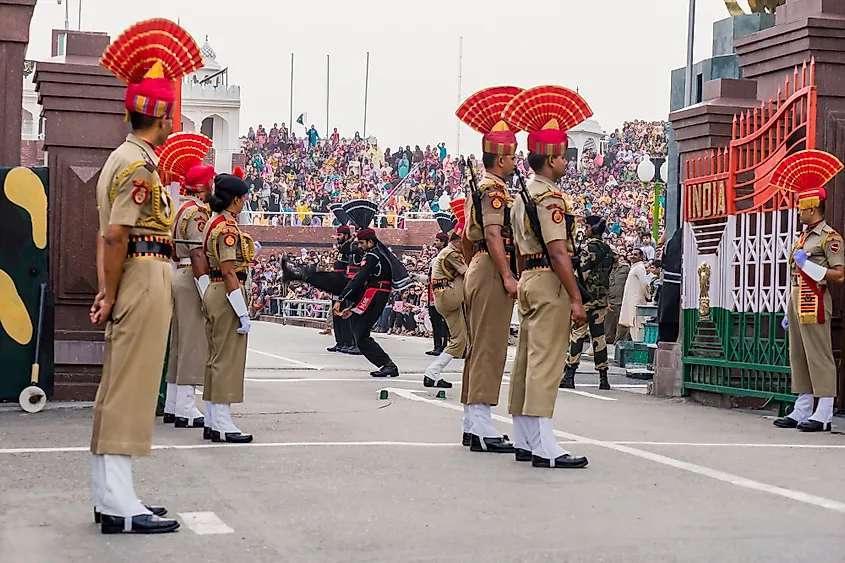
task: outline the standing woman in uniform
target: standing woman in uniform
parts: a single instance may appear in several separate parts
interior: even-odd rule
[[[204,248],[210,268],[210,285],[202,298],[207,318],[206,327],[209,349],[209,358],[206,366],[203,398],[211,407],[211,412],[205,412],[206,420],[211,420],[211,427],[206,426],[204,438],[217,442],[246,443],[253,441],[253,435],[241,433],[231,419],[231,404],[243,402],[244,377],[247,349],[247,337],[251,324],[248,314],[246,293],[244,288],[248,266],[256,254],[256,245],[249,235],[240,231],[236,218],[242,210],[248,194],[248,186],[243,179],[240,169],[236,168],[234,174],[219,174],[215,179],[215,190],[208,203],[214,214],[206,230]]]

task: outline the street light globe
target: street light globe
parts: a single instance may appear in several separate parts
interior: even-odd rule
[[[661,180],[665,183],[668,183],[668,160],[665,160],[661,166],[660,171],[660,176]]]
[[[645,183],[653,180],[655,172],[655,167],[653,163],[647,155],[637,167],[637,173],[640,181]]]

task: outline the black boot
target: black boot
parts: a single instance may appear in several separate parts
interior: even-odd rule
[[[350,355],[362,355],[362,353],[357,346],[348,347],[346,353]]]
[[[310,265],[302,267],[297,267],[292,265],[288,262],[286,257],[282,257],[282,282],[298,281],[307,282],[309,277],[315,270],[314,266]]]
[[[559,388],[570,389],[575,389],[575,381],[574,379],[576,371],[576,367],[567,366],[565,370],[564,375],[560,383]]]
[[[399,377],[399,372],[397,366],[393,362],[389,362],[389,363],[382,367],[378,370],[371,372],[370,376],[379,378],[388,377]]]
[[[135,533],[140,534],[150,534],[167,533],[176,531],[180,526],[176,520],[162,519],[155,515],[140,515],[130,518],[130,525],[128,531],[125,524],[126,518],[107,515],[103,514],[101,518],[101,530],[103,534]]]
[[[599,372],[599,390],[610,390],[611,387],[608,381],[608,369],[600,369]]]

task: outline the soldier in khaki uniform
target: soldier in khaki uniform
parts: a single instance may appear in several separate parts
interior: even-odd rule
[[[497,405],[506,361],[511,318],[517,289],[509,213],[511,202],[506,185],[514,170],[517,143],[514,130],[500,118],[504,106],[522,89],[504,86],[483,90],[468,98],[456,112],[460,120],[482,134],[484,175],[468,200],[466,210],[467,224],[462,241],[465,258],[469,264],[465,277],[464,294],[469,344],[463,371],[461,400],[464,405],[463,437],[462,443],[477,452],[513,453],[513,444],[494,427],[490,407]]]
[[[448,345],[426,369],[423,383],[425,387],[451,388],[453,385],[440,377],[443,370],[455,357],[460,357],[464,354],[467,343],[466,322],[463,311],[464,291],[464,277],[467,267],[463,258],[461,241],[464,225],[463,219],[464,199],[452,201],[453,209],[460,209],[460,216],[456,212],[457,220],[449,235],[449,243],[439,252],[432,265],[431,281],[435,307],[445,320],[449,331],[450,337]]]
[[[205,229],[210,213],[206,203],[213,187],[214,166],[203,166],[202,162],[212,145],[211,139],[199,133],[175,133],[157,152],[160,160],[159,169],[171,181],[180,183],[180,201],[173,226],[174,239],[193,241],[195,245],[175,244],[177,265],[172,284],[173,304],[168,370],[166,375],[167,391],[164,412],[164,423],[174,423],[177,428],[204,428],[203,414],[196,406],[196,386],[203,384],[208,351],[208,345],[205,333],[205,318],[202,308],[202,298],[210,283],[208,265],[202,245]]]
[[[520,318],[519,338],[510,383],[509,411],[513,418],[516,461],[531,461],[534,467],[579,468],[588,465],[586,457],[573,457],[557,443],[552,422],[561,374],[565,361],[571,323],[577,329],[585,324],[586,315],[567,243],[572,233],[566,223],[567,203],[556,183],[565,174],[568,164],[565,155],[568,143],[566,132],[593,114],[578,94],[562,87],[542,86],[523,91],[509,103],[502,115],[511,125],[528,131],[528,162],[535,174],[534,179],[515,200],[512,213],[515,239],[523,267],[518,289],[518,307]],[[538,108],[538,98],[546,101],[544,109]]]
[[[237,217],[242,210],[248,194],[248,187],[239,168],[232,174],[220,174],[214,179],[215,190],[209,199],[210,208],[215,213],[206,228],[204,247],[210,270],[210,285],[205,292],[203,302],[207,319],[206,328],[209,350],[209,356],[206,368],[203,397],[212,412],[206,412],[206,419],[211,418],[211,428],[204,433],[204,438],[217,442],[250,443],[254,436],[242,432],[231,419],[231,404],[243,402],[245,370],[249,331],[251,324],[247,308],[247,296],[244,285],[247,280],[247,270],[256,253],[256,245],[252,238],[238,228]]]
[[[91,444],[92,460],[92,490],[95,507],[95,521],[100,521],[102,533],[159,533],[175,531],[180,526],[177,521],[159,518],[167,511],[162,507],[146,507],[136,496],[133,485],[131,456],[145,456],[150,454],[161,367],[164,362],[171,311],[171,273],[173,201],[157,173],[158,159],[153,149],[165,142],[172,128],[171,118],[175,99],[172,82],[203,65],[194,39],[175,24],[166,20],[150,20],[126,30],[106,51],[100,63],[128,84],[124,103],[133,130],[124,143],[111,154],[102,169],[96,189],[100,224],[97,255],[99,290],[89,315],[93,324],[106,324],[102,376],[95,403]],[[164,39],[172,48],[174,41],[183,48],[163,60],[142,55],[148,52],[173,53],[173,50],[156,49]]]
[[[774,425],[781,428],[796,428],[805,432],[830,431],[837,383],[837,372],[832,351],[830,324],[832,313],[832,299],[827,284],[845,282],[845,244],[840,234],[829,226],[824,220],[826,193],[825,185],[844,167],[836,157],[822,151],[804,150],[789,156],[779,164],[772,176],[772,184],[784,190],[797,192],[800,221],[805,225],[791,253],[791,289],[786,316],[781,324],[788,330],[792,391],[798,394],[792,414],[774,421]],[[814,412],[814,397],[819,400]]]

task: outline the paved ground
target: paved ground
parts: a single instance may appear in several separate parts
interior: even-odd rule
[[[313,330],[258,323],[251,334],[246,403],[235,409],[240,427],[257,435],[251,446],[203,444],[199,431],[174,429],[157,422],[154,456],[135,462],[136,490],[148,503],[163,503],[186,524],[179,533],[165,536],[102,536],[91,521],[88,444],[91,414],[89,408],[54,408],[35,415],[23,415],[11,407],[0,409],[0,563],[199,561],[204,562],[542,562],[845,562],[845,438],[842,434],[808,435],[774,429],[770,421],[758,415],[652,398],[636,388],[597,391],[594,376],[578,377],[586,386],[560,394],[554,423],[564,446],[591,459],[587,470],[538,470],[505,456],[471,453],[459,445],[461,416],[457,388],[443,401],[425,392],[419,384],[429,340],[382,338],[404,375],[388,382],[370,380],[365,359],[325,353],[331,340]],[[461,361],[450,366],[450,380],[458,381]],[[379,389],[391,386],[389,400],[378,400]],[[616,374],[614,384],[642,385]],[[496,422],[506,433],[510,428],[504,416]]]

